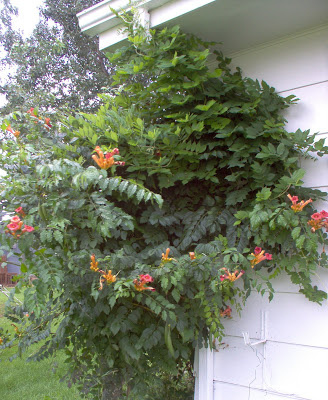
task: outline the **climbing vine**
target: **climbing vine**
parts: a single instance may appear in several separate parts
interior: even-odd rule
[[[42,359],[64,348],[71,367],[69,380],[81,383],[84,392],[105,398],[158,399],[146,388],[159,377],[158,372],[175,374],[183,363],[190,361],[197,346],[212,346],[214,338],[221,339],[224,334],[224,319],[242,311],[242,307],[252,289],[273,297],[274,277],[284,272],[308,299],[321,303],[327,294],[312,284],[311,278],[319,266],[328,267],[325,246],[328,213],[324,210],[314,211],[312,202],[324,197],[325,193],[301,186],[305,171],[299,168],[299,159],[327,154],[327,146],[308,131],[287,132],[283,113],[294,101],[293,96],[282,98],[268,84],[243,77],[240,69],[230,70],[228,59],[216,51],[217,69],[210,70],[206,65],[212,46],[182,32],[176,27],[143,35],[141,31],[130,32],[129,44],[109,56],[116,68],[107,92],[101,95],[103,104],[95,114],[76,113],[44,117],[36,107],[25,114],[13,113],[1,122],[6,139],[2,143],[0,168],[6,172],[1,184],[3,206],[11,221],[2,221],[1,251],[10,253],[18,245],[22,274],[16,290],[25,289],[24,305],[16,308],[10,317],[20,324],[21,337],[2,343],[8,347],[17,339],[19,353],[35,342],[44,340],[41,350],[31,358]],[[30,283],[30,273],[38,278]]]

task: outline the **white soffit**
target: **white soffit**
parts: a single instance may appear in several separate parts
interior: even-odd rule
[[[77,14],[82,32],[92,36],[99,35],[99,47],[101,50],[108,48],[125,39],[127,37],[119,32],[122,26],[119,20],[111,9],[116,11],[129,10],[130,6],[128,0],[105,0]],[[138,8],[149,13],[149,19],[150,27],[156,27],[173,19],[195,10],[208,4],[217,1],[215,0],[143,0],[138,2]]]
[[[137,7],[149,13],[149,19],[150,27],[160,27],[174,25],[179,25],[183,31],[197,35],[205,40],[223,42],[221,47],[226,54],[230,54],[236,52],[304,30],[309,29],[315,26],[328,23],[328,0],[199,0],[141,0]],[[125,36],[117,32],[121,26],[119,20],[110,8],[119,11],[123,9],[127,10],[129,6],[129,0],[106,0],[78,14],[81,30],[91,36],[99,35],[99,49],[107,49],[124,40]]]

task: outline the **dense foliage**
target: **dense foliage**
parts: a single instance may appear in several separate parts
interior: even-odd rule
[[[100,1],[94,0],[45,0],[40,9],[40,20],[30,37],[25,38],[12,28],[11,19],[14,10],[10,5],[10,1],[6,0],[3,9],[3,22],[6,29],[0,33],[0,44],[3,48],[5,56],[5,65],[10,68],[9,76],[1,82],[0,92],[6,96],[7,103],[2,110],[2,115],[14,109],[24,110],[32,106],[42,108],[43,110],[64,109],[94,110],[99,104],[98,94],[103,86],[107,86],[110,67],[108,60],[98,48],[98,41],[96,37],[91,38],[81,33],[76,14]]]
[[[325,194],[301,186],[304,171],[298,167],[298,158],[326,154],[327,148],[307,131],[286,132],[283,112],[293,102],[293,98],[282,98],[269,85],[242,77],[241,70],[232,71],[226,58],[217,52],[217,69],[210,71],[206,65],[211,46],[174,28],[151,33],[148,39],[139,31],[129,35],[130,44],[111,55],[111,62],[117,64],[111,93],[102,96],[103,104],[95,114],[58,115],[58,121],[48,121],[36,108],[24,113],[12,113],[1,125],[11,138],[2,143],[1,167],[7,173],[3,180],[2,197],[5,208],[12,218],[10,223],[5,222],[1,239],[2,251],[11,251],[16,242],[21,252],[23,276],[17,288],[28,285],[30,273],[37,277],[25,291],[24,307],[16,309],[17,319],[27,311],[29,315],[22,324],[19,345],[20,352],[36,340],[47,339],[37,358],[42,358],[64,347],[71,366],[71,380],[78,381],[98,399],[100,389],[104,398],[156,399],[157,393],[149,392],[149,384],[155,382],[159,373],[173,373],[192,361],[194,349],[203,344],[210,345],[224,334],[222,320],[241,309],[243,302],[252,289],[272,294],[271,279],[284,271],[311,301],[321,302],[327,295],[310,283],[318,264],[327,267],[326,253],[316,251],[326,240],[326,212],[313,214],[310,198],[316,200]]]
[[[18,33],[13,29],[12,25],[12,21],[13,17],[17,16],[18,12],[17,8],[13,6],[9,0],[2,0],[0,11],[0,29],[1,57],[0,66],[3,67],[3,65],[9,62],[9,54],[10,50],[14,43],[17,38]]]

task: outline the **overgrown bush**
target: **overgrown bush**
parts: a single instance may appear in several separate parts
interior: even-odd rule
[[[97,113],[53,116],[53,123],[33,109],[24,114],[14,113],[1,125],[8,136],[2,143],[1,169],[7,172],[2,181],[2,200],[5,211],[14,219],[3,223],[1,250],[10,252],[16,242],[19,246],[23,276],[17,289],[27,285],[30,273],[38,277],[25,292],[24,307],[16,307],[17,321],[27,311],[30,317],[22,322],[19,351],[42,339],[47,339],[35,359],[40,359],[64,348],[71,366],[70,380],[80,382],[84,391],[105,399],[154,399],[153,385],[159,375],[178,374],[178,368],[193,360],[196,346],[212,346],[214,339],[224,336],[222,319],[230,316],[232,308],[239,311],[252,288],[272,296],[271,279],[284,271],[309,299],[320,303],[327,295],[310,283],[318,264],[327,267],[326,253],[316,251],[326,240],[326,212],[313,214],[310,201],[323,197],[325,193],[301,187],[304,171],[298,167],[299,158],[326,154],[327,148],[307,131],[286,132],[283,112],[293,101],[293,97],[282,98],[269,85],[242,77],[241,70],[232,71],[226,58],[216,51],[217,69],[211,71],[206,67],[211,45],[184,34],[176,28],[152,31],[149,39],[139,31],[129,34],[129,44],[111,56],[111,62],[116,62],[116,73]]]

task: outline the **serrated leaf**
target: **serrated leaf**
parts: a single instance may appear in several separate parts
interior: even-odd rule
[[[137,193],[136,197],[139,203],[143,198],[145,193],[145,190],[144,189],[140,189]]]
[[[109,183],[108,188],[112,190],[114,190],[118,187],[120,183],[120,179],[116,178],[111,178],[110,180],[109,178]]]
[[[164,309],[164,312],[163,310],[161,316],[164,321],[168,320],[167,319],[167,313]]]
[[[282,143],[280,143],[277,148],[277,154],[280,156],[282,156],[285,150],[285,145]]]
[[[269,217],[268,213],[267,212],[262,210],[263,211],[253,212],[250,218],[250,222],[253,229],[257,229],[262,223],[268,221]]]
[[[85,171],[83,175],[87,180],[88,183],[93,183],[99,179],[99,174],[100,176],[99,170],[98,170],[94,167],[93,166],[89,166],[86,171]]]
[[[275,220],[273,219],[272,220],[271,219],[269,223],[269,227],[271,230],[275,230],[276,226]]]
[[[281,226],[286,227],[288,227],[288,222],[284,217],[283,215],[279,215],[277,219],[277,223]]]
[[[223,261],[223,265],[225,266],[229,264],[231,255],[230,254],[226,254],[228,255],[225,255]]]
[[[46,242],[47,240],[47,232],[46,230],[42,230],[40,234],[40,239],[42,243]]]
[[[118,136],[116,132],[112,131],[109,133],[111,139],[116,142],[118,142]]]
[[[296,247],[298,248],[302,248],[305,240],[305,236],[303,235],[302,235],[298,237],[295,242],[296,243]]]
[[[179,61],[179,57],[177,56],[177,52],[175,52],[173,59],[171,61],[172,65],[175,66],[176,66]]]
[[[204,128],[204,123],[205,122],[201,121],[197,123],[193,123],[192,126],[192,130],[195,131],[202,132]]]
[[[261,191],[256,194],[256,199],[259,203],[259,201],[264,201],[270,198],[271,194],[271,190],[270,189],[265,187]]]
[[[147,201],[151,199],[152,195],[153,194],[149,191],[145,193],[144,200]]]
[[[213,78],[217,78],[221,76],[222,74],[222,69],[215,69],[214,71],[209,73],[208,76],[208,77]]]
[[[247,188],[243,188],[245,189],[236,190],[227,194],[226,200],[226,204],[227,206],[234,205],[238,203],[242,203],[245,199],[249,193],[249,189]]]
[[[172,296],[177,303],[179,302],[180,298],[180,294],[176,288],[174,290],[173,288],[171,295],[172,293]]]
[[[238,211],[238,212],[234,214],[235,218],[239,220],[242,220],[249,217],[249,212],[245,211]]]
[[[122,193],[126,190],[129,185],[129,182],[125,180],[123,180],[120,184],[118,188],[119,192]]]
[[[163,204],[163,197],[162,199],[161,195],[157,194],[154,194],[152,197],[154,198],[156,202],[159,206],[161,208]]]
[[[61,245],[63,242],[63,235],[59,230],[55,230],[53,234],[54,237],[56,241],[60,243]]]
[[[129,185],[129,187],[127,191],[127,194],[128,198],[131,198],[137,190],[137,185],[133,184],[131,185]]]
[[[304,169],[300,169],[296,171],[292,174],[291,179],[293,180],[294,184],[299,184],[301,179],[303,178],[305,174],[305,170]]]
[[[161,279],[161,285],[164,290],[168,287],[168,278],[169,277],[165,276]]]
[[[98,137],[95,133],[91,138],[90,140],[93,145],[96,145],[98,138]]]
[[[194,108],[199,110],[202,111],[208,111],[216,102],[215,100],[211,100],[209,101],[204,105],[198,105]]]
[[[300,227],[296,227],[293,229],[291,234],[293,239],[295,240],[299,237],[301,230],[301,228]]]

